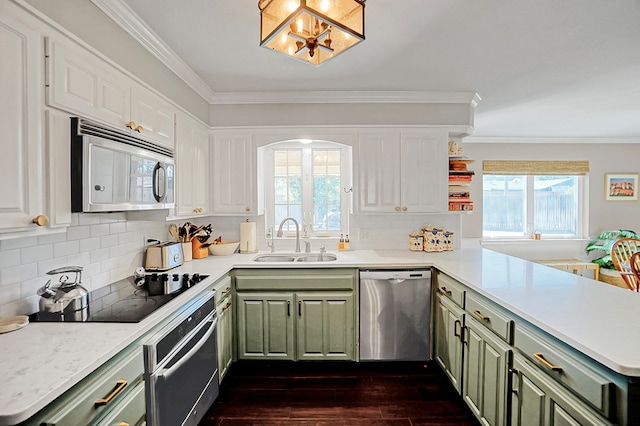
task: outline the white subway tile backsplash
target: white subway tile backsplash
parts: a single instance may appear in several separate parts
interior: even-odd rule
[[[126,222],[126,213],[122,212],[118,213],[114,213],[102,214],[100,216],[100,222],[103,223]]]
[[[38,276],[38,268],[36,263],[28,263],[17,266],[6,268],[0,269],[0,282],[3,286],[6,285],[28,280],[32,279]]]
[[[118,268],[119,264],[118,263],[118,258],[111,258],[100,262],[100,266],[101,272],[109,272],[110,270]]]
[[[90,252],[80,252],[75,254],[67,256],[67,261],[69,265],[78,265],[78,266],[82,265],[86,265],[90,263]]]
[[[10,303],[21,299],[21,288],[19,283],[14,284],[5,285],[0,288],[0,304]]]
[[[110,278],[110,273],[108,272],[104,272],[102,273],[92,277],[91,278],[90,290],[93,290],[98,289],[102,287],[111,283]]]
[[[52,244],[39,245],[39,246],[24,248],[21,249],[21,263],[24,264],[31,262],[38,262],[44,260],[50,259],[54,257],[54,252]]]
[[[38,237],[32,236],[33,237],[16,238],[4,240],[0,240],[0,250],[6,250],[22,248],[27,247],[32,247],[38,245]]]
[[[117,234],[126,232],[126,222],[116,222],[118,223],[113,223],[109,224],[109,229],[110,234]]]
[[[17,266],[21,263],[21,249],[13,249],[11,250],[4,250],[0,252],[0,269]]]
[[[96,237],[94,238],[89,238],[80,240],[80,251],[83,252],[89,252],[93,250],[100,249],[101,247],[101,241],[100,237]]]
[[[25,298],[30,297],[37,294],[38,289],[45,285],[49,279],[49,275],[44,277],[40,277],[30,280],[24,281],[20,284],[20,288],[21,298]]]
[[[56,256],[67,256],[77,254],[80,252],[80,243],[77,239],[72,241],[70,241],[54,244],[54,252]]]
[[[70,227],[67,231],[67,240],[77,240],[89,238],[91,235],[91,230],[90,226],[86,225],[84,226],[80,226]]]
[[[63,232],[53,234],[49,234],[38,236],[38,245],[49,244],[65,241],[66,241],[67,237],[65,233]]]
[[[62,257],[56,257],[51,259],[45,260],[38,262],[37,267],[37,276],[41,277],[45,277],[47,272],[61,267],[68,266],[66,255]]]
[[[106,235],[101,237],[101,247],[103,248],[107,248],[112,247],[118,245],[119,239],[117,234],[112,234],[114,235]]]
[[[78,224],[81,225],[92,225],[101,223],[100,220],[100,215],[96,214],[88,214],[80,213],[82,214],[78,214]]]
[[[103,261],[109,258],[110,256],[109,248],[102,248],[104,249],[92,250],[91,253],[91,262],[98,262]]]
[[[91,225],[91,236],[94,237],[104,236],[109,234],[109,224],[98,224],[96,225]]]

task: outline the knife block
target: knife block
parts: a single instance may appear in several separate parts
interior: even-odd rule
[[[198,238],[194,238],[191,242],[192,246],[192,258],[195,259],[199,259],[207,257],[209,253],[208,249],[209,243],[201,243],[199,239]]]

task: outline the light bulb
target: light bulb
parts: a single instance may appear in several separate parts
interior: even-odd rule
[[[303,22],[302,18],[299,18],[297,21],[297,30],[298,34],[301,34],[303,30]]]
[[[288,3],[288,7],[289,13],[290,13],[296,10],[298,6],[298,2],[294,1],[292,1]]]
[[[322,0],[320,5],[321,11],[326,13],[330,8],[330,1],[328,0]]]

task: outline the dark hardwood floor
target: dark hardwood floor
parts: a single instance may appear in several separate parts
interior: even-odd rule
[[[220,396],[199,426],[279,425],[332,426],[336,425],[409,426],[463,425],[475,426],[479,424],[437,366],[433,363],[318,363],[300,362],[296,363],[240,362],[234,365],[222,384]]]

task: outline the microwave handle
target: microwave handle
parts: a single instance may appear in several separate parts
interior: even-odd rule
[[[154,168],[153,177],[153,195],[157,202],[161,202],[165,199],[166,195],[166,171],[162,163],[158,162]],[[162,193],[160,193],[160,189],[162,189]]]

